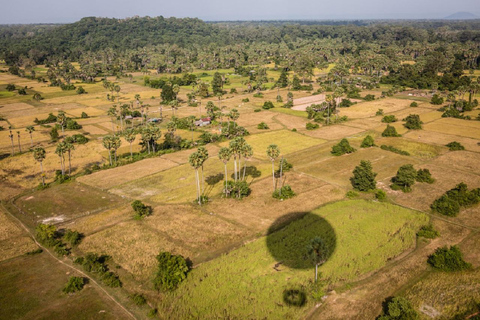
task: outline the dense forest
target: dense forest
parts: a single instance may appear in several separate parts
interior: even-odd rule
[[[50,73],[67,74],[73,70],[68,63],[79,62],[81,73],[71,74],[66,78],[80,78],[85,81],[99,75],[110,75],[125,76],[127,72],[155,70],[160,73],[184,73],[196,69],[211,70],[221,68],[235,68],[241,71],[243,66],[257,66],[273,62],[276,68],[296,71],[305,78],[309,78],[311,68],[337,64],[332,76],[341,78],[343,74],[367,74],[381,78],[381,82],[416,88],[427,88],[433,83],[438,84],[438,88],[452,90],[461,85],[468,85],[470,78],[460,79],[460,70],[478,68],[480,61],[480,21],[475,21],[301,21],[207,22],[191,18],[136,17],[125,19],[116,19],[87,17],[75,23],[63,25],[24,25],[0,26],[0,57],[10,66],[10,73],[34,77],[33,66],[43,64],[51,68]]]

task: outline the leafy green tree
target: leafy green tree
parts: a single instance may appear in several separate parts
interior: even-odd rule
[[[74,293],[79,291],[82,290],[85,284],[84,278],[82,277],[77,277],[74,276],[70,277],[68,282],[64,288],[63,287],[63,292],[66,293]]]
[[[414,169],[413,165],[409,164],[408,164],[401,166],[397,172],[396,177],[395,175],[392,179],[393,186],[392,184],[392,189],[396,190],[400,189],[404,192],[410,192],[412,187],[416,180],[417,176],[417,170]]]
[[[436,238],[441,235],[440,234],[437,230],[435,230],[432,224],[427,225],[423,226],[422,226],[418,232],[417,231],[417,236],[419,237],[423,237],[428,239],[432,239]]]
[[[355,152],[356,150],[355,148],[351,147],[347,139],[343,138],[338,144],[333,146],[331,152],[332,155],[339,156],[345,154],[349,154]]]
[[[235,126],[236,126],[236,121],[239,117],[240,115],[237,109],[232,109],[229,114],[229,118],[233,121]]]
[[[223,92],[223,82],[222,77],[219,72],[215,72],[212,82],[211,87],[212,85],[212,90],[215,95],[224,93]]]
[[[160,254],[156,256],[158,262],[158,266],[156,274],[154,280],[154,288],[159,291],[162,290],[167,291],[171,291],[177,288],[177,287],[182,281],[186,279],[187,274],[189,270],[189,267],[186,260],[182,256],[178,255],[173,255],[168,252],[160,252]]]
[[[449,149],[450,151],[465,150],[465,147],[460,143],[456,141],[452,141],[454,142],[451,142],[446,145]]]
[[[393,126],[387,125],[386,129],[382,132],[382,136],[385,137],[400,137],[401,135],[397,133],[396,128]]]
[[[40,242],[48,246],[51,246],[55,244],[55,242],[57,234],[57,228],[53,225],[43,224],[39,224],[36,228],[36,236],[39,241]]]
[[[135,213],[134,219],[139,220],[143,218],[152,214],[153,210],[151,206],[147,206],[139,200],[136,200],[132,202],[131,205]]]
[[[276,86],[280,88],[286,88],[288,85],[288,75],[285,69],[282,69],[281,73],[276,83]]]
[[[434,94],[431,99],[430,103],[434,105],[440,105],[444,103],[444,100],[442,96],[441,98],[438,94]]]
[[[66,230],[62,238],[72,246],[76,246],[80,243],[82,238],[83,238],[83,235],[77,231],[66,229]]]
[[[434,201],[431,206],[432,210],[433,210],[447,216],[455,216],[459,213],[460,209],[460,206],[457,201],[454,200],[450,198],[446,195],[442,195],[442,196]]]
[[[382,118],[381,122],[386,123],[392,123],[398,121],[398,120],[395,115],[387,115]]]
[[[16,88],[14,84],[7,84],[6,89],[6,90],[12,92],[10,91],[14,91]]]
[[[362,142],[360,147],[363,148],[367,148],[375,146],[374,140],[372,136],[368,135],[367,135]]]
[[[436,269],[449,272],[456,271],[466,270],[471,269],[472,265],[464,261],[462,252],[460,250],[457,246],[451,246],[449,249],[445,246],[436,249],[435,253],[429,256],[427,261],[430,265]]]
[[[385,314],[377,318],[379,320],[416,320],[420,319],[418,314],[408,300],[402,297],[395,297],[388,302],[385,312]]]
[[[45,149],[41,147],[38,147],[33,150],[33,156],[36,161],[40,163],[41,170],[42,184],[44,187],[45,183],[45,176],[43,170],[43,161],[45,158],[46,157],[46,153]]]
[[[376,183],[375,178],[377,174],[373,172],[373,169],[370,161],[361,160],[360,165],[357,165],[353,171],[353,177],[349,178],[354,189],[361,191],[365,191],[374,190],[376,187]]]
[[[318,266],[325,263],[330,253],[330,249],[329,248],[323,239],[319,237],[314,237],[311,241],[307,248],[307,253],[310,260],[314,263],[315,267],[315,283],[318,279]]]
[[[420,169],[417,171],[416,180],[419,182],[429,183],[430,184],[434,182],[435,180],[433,179],[431,174],[429,170],[427,169]]]
[[[411,114],[405,118],[406,123],[403,125],[407,128],[413,130],[417,130],[422,129],[422,124],[424,123],[420,120],[420,116],[415,114]]]

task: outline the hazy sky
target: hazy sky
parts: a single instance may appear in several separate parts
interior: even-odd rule
[[[328,1],[322,0],[195,0],[57,0],[23,0],[19,1],[5,0],[0,0],[0,24],[21,23],[43,23],[54,22],[61,23],[77,21],[83,17],[93,16],[123,18],[137,15],[154,17],[161,15],[165,17],[196,17],[206,20],[248,20],[271,19],[418,19],[424,18],[429,19],[441,18],[460,11],[470,12],[480,16],[480,0],[332,0]]]

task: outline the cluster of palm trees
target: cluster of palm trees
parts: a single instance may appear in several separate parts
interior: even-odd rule
[[[203,147],[199,147],[197,151],[193,153],[189,156],[189,162],[191,166],[195,169],[195,181],[197,192],[197,201],[200,206],[203,202],[204,194],[203,196],[204,190],[204,183],[203,170],[203,166],[209,155],[207,150]],[[200,183],[199,170],[201,167],[201,185]]]
[[[102,142],[104,147],[108,150],[109,156],[109,160],[110,166],[112,166],[114,162],[112,160],[112,150],[114,154],[115,164],[117,161],[117,150],[120,148],[121,144],[121,140],[119,136],[113,135],[106,135],[108,136],[104,136]]]
[[[65,156],[66,155],[68,155],[68,174],[70,177],[71,173],[71,156],[72,152],[75,148],[73,144],[74,143],[72,143],[66,139],[64,139],[64,141],[59,142],[56,147],[55,153],[59,156],[60,160],[62,175],[62,177],[65,176],[66,169]]]
[[[253,149],[246,141],[243,137],[237,137],[229,142],[229,147],[224,147],[219,150],[218,158],[224,163],[225,169],[225,186],[227,186],[228,177],[227,172],[227,164],[233,156],[234,168],[234,182],[245,181],[246,171],[246,165],[248,160],[250,160],[253,155]],[[242,156],[244,160],[243,165],[243,177],[242,174],[242,169],[241,162]],[[228,190],[225,188],[224,192],[227,195]]]

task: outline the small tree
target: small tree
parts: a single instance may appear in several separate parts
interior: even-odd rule
[[[431,99],[430,103],[434,105],[440,105],[444,103],[444,100],[442,96],[441,98],[438,94],[434,94]]]
[[[168,252],[161,252],[156,258],[158,262],[158,268],[154,280],[154,288],[159,291],[162,290],[167,291],[171,291],[177,288],[178,285],[186,278],[189,268],[186,260],[182,256],[178,255],[173,255]]]
[[[385,314],[377,318],[377,320],[416,320],[420,319],[418,314],[408,300],[402,297],[395,297],[388,302],[385,312]]]
[[[373,172],[373,169],[370,161],[361,160],[359,167],[357,165],[353,171],[353,177],[349,178],[354,189],[361,191],[367,191],[372,190],[376,188],[376,183],[375,178],[377,174]]]
[[[396,128],[393,126],[387,125],[386,129],[382,132],[382,136],[385,137],[400,137],[401,135],[397,133]]]
[[[427,169],[420,169],[418,171],[417,170],[416,181],[421,182],[432,184],[435,180],[432,177],[430,171]]]
[[[457,246],[451,246],[449,249],[445,246],[436,249],[435,253],[429,256],[427,261],[430,265],[436,269],[449,272],[456,271],[471,269],[472,265],[464,261],[462,253]]]
[[[318,278],[318,266],[324,263],[327,259],[329,255],[329,249],[325,242],[324,242],[322,238],[318,237],[313,238],[310,243],[307,247],[307,253],[310,260],[314,263],[315,267],[315,282],[317,282]]]
[[[49,132],[52,141],[55,142],[58,140],[59,136],[59,135],[58,131],[56,127],[53,127],[50,132],[50,134]]]
[[[422,124],[424,123],[420,120],[420,116],[415,114],[411,114],[405,118],[406,123],[403,125],[407,128],[413,130],[417,130],[422,129]]]
[[[382,118],[381,122],[386,123],[392,123],[398,121],[398,119],[394,116],[396,115],[387,115]]]
[[[401,166],[397,172],[396,176],[393,177],[391,181],[392,181],[393,185],[391,187],[395,190],[401,189],[404,192],[409,192],[411,191],[411,187],[414,184],[417,177],[417,172],[411,164],[407,164],[402,166]]]
[[[413,101],[410,105],[410,107],[418,107],[418,103],[414,101],[414,103]]]
[[[446,145],[449,149],[451,151],[465,150],[465,147],[458,142],[456,141],[452,141],[454,142],[451,142]]]
[[[82,277],[76,277],[72,276],[69,280],[65,287],[63,288],[63,292],[66,293],[74,293],[79,291],[82,290],[85,284],[84,278]]]
[[[357,150],[352,147],[351,147],[347,139],[343,138],[338,144],[333,146],[331,152],[332,155],[339,156],[344,154],[348,154],[352,153],[356,151]]]
[[[363,148],[367,148],[375,146],[374,140],[372,136],[368,135],[367,135],[362,142],[360,147]]]
[[[139,220],[143,218],[152,214],[153,210],[151,206],[147,206],[140,201],[139,200],[136,200],[130,204],[135,212],[134,218],[137,220]]]

